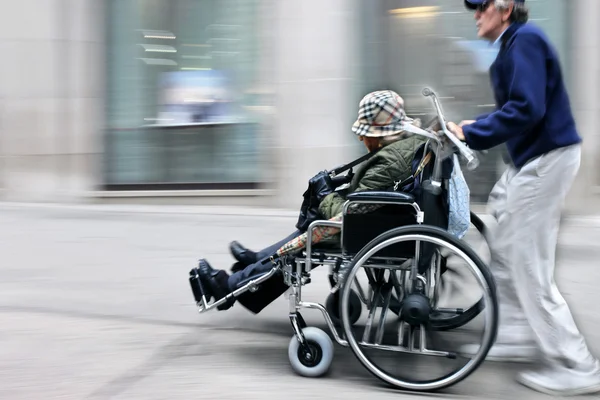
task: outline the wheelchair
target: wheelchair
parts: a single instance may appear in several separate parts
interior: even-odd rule
[[[448,160],[458,153],[466,159],[468,168],[477,168],[478,160],[472,151],[447,130],[441,106],[434,92],[426,87],[422,95],[431,98],[436,109],[438,131],[426,130],[432,138],[426,143],[434,156],[423,170],[420,191],[412,193],[397,191],[358,192],[348,195],[341,221],[315,221],[308,227],[306,248],[298,254],[270,258],[273,269],[261,276],[254,277],[225,298],[209,304],[199,289],[199,276],[190,276],[190,282],[199,312],[205,312],[247,292],[260,290],[262,284],[278,274],[289,288],[289,316],[294,334],[288,346],[288,357],[293,370],[301,376],[318,378],[329,371],[334,356],[334,343],[329,335],[321,329],[308,326],[301,314],[301,309],[312,309],[321,312],[336,344],[350,348],[361,364],[373,375],[394,388],[412,391],[430,392],[447,388],[467,378],[481,365],[496,338],[498,315],[495,283],[489,269],[472,247],[448,232],[448,209],[444,199],[449,176],[444,171]],[[448,260],[461,259],[481,292],[464,307],[442,307],[440,301],[442,279],[449,270]],[[452,348],[435,349],[430,345],[437,340],[432,335],[455,331],[463,335],[462,328],[475,320],[484,325],[478,350],[464,365],[454,366],[455,361],[464,357]],[[313,266],[328,266],[331,290],[324,304],[302,301],[302,288],[310,283]],[[339,243],[312,244],[313,230],[318,227],[332,227],[341,229]],[[420,356],[447,361],[452,365],[422,367],[416,359]],[[471,212],[471,224],[485,237],[485,224]],[[417,379],[403,375],[418,370],[435,375]],[[365,308],[368,312],[361,334],[358,323]],[[365,206],[376,209],[367,213],[353,211],[356,207]],[[385,354],[383,361],[374,360],[373,354]],[[405,357],[405,366],[399,367],[400,357]]]

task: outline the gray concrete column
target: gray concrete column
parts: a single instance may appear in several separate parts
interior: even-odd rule
[[[275,169],[278,194],[275,206],[297,208],[300,204],[308,179],[320,170],[332,168],[357,156],[358,141],[350,129],[357,110],[354,66],[358,64],[358,41],[356,37],[361,31],[355,20],[358,7],[355,0],[305,0],[301,1],[276,1],[276,41],[274,51],[275,67],[276,119],[274,123],[273,145],[276,149]]]
[[[96,0],[0,0],[0,47],[4,59],[0,66],[0,150],[1,162],[0,171],[3,199],[26,201],[59,201],[67,198],[76,199],[78,194],[92,187],[97,178],[95,169],[101,152],[102,103],[104,55],[104,21],[102,16],[103,2]]]
[[[581,168],[577,179],[567,201],[567,208],[570,213],[577,214],[587,214],[600,212],[600,199],[598,189],[600,185],[600,27],[597,22],[600,15],[600,0],[578,0],[568,2],[571,8],[571,32],[572,36],[569,57],[571,65],[570,90],[573,109],[580,134],[583,138],[583,151]]]

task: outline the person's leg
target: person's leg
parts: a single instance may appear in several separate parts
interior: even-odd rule
[[[295,232],[260,252],[264,257],[252,264],[230,275],[223,270],[216,270],[212,268],[206,260],[201,260],[198,268],[198,272],[210,293],[205,293],[209,298],[213,297],[217,300],[242,287],[245,280],[249,280],[269,271],[275,266],[270,262],[263,264],[262,261],[268,258],[287,242],[300,235],[300,232]],[[254,313],[258,313],[265,307],[286,291],[288,287],[283,280],[283,274],[278,270],[275,275],[260,285],[260,289],[256,292],[247,292],[237,297],[237,301]],[[227,309],[233,305],[234,300],[219,308],[222,310]]]
[[[283,294],[289,287],[284,283],[282,274],[278,271],[273,277],[262,283],[260,289],[255,292],[246,292],[238,297],[236,300],[246,308],[254,313],[258,313],[267,306]],[[260,257],[256,263],[249,265],[242,270],[237,271],[230,276],[228,280],[228,290],[233,291],[239,288],[243,282],[268,272],[273,268],[273,264],[269,262],[263,265],[263,261],[276,252],[280,247],[301,234],[301,232],[296,231],[284,239],[264,249],[257,253]]]
[[[282,271],[277,271],[274,275],[267,280],[261,283],[259,289],[254,292],[248,291],[236,297],[237,302],[256,315],[287,291],[290,287],[285,284]],[[228,289],[232,291],[237,289],[245,284],[244,280],[251,280],[271,271],[274,266],[271,262],[263,265],[260,261],[247,267],[246,268],[231,275],[228,280]]]
[[[231,253],[238,262],[236,264],[232,269],[235,273],[244,267],[254,263],[271,255],[286,243],[302,233],[297,230],[284,239],[257,252],[251,250],[246,248],[238,242],[236,241],[231,242],[229,247]]]
[[[286,243],[302,234],[300,231],[296,230],[285,238],[277,242],[272,245],[265,248],[256,253],[257,257],[257,261],[265,259],[273,254]]]
[[[490,359],[501,359],[503,354],[510,358],[520,358],[526,360],[532,356],[533,348],[533,334],[518,298],[511,272],[512,268],[513,226],[519,223],[508,210],[509,198],[509,191],[518,172],[514,167],[509,167],[490,194],[488,202],[488,213],[494,218],[494,223],[490,225],[486,237],[490,250],[490,268],[497,286],[497,297],[499,305],[499,318],[498,335],[496,341],[495,351],[490,354]],[[513,347],[512,351],[507,347]]]
[[[533,388],[544,391],[571,393],[600,388],[600,365],[589,351],[583,337],[577,327],[567,304],[557,288],[554,278],[556,250],[561,211],[566,196],[578,171],[580,162],[580,145],[553,151],[531,162],[522,168],[509,184],[508,193],[508,212],[511,216],[512,253],[510,270],[518,298],[540,348],[546,368],[541,372],[532,372],[521,375],[521,382]]]

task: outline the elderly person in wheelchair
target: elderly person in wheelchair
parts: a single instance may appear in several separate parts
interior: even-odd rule
[[[419,126],[421,121],[408,118],[405,113],[403,99],[391,90],[371,92],[360,101],[358,118],[351,129],[364,144],[371,156],[351,178],[348,188],[341,192],[330,187],[319,190],[317,197],[320,202],[318,208],[321,219],[338,221],[341,219],[343,206],[346,201],[345,194],[367,191],[386,190],[393,188],[396,182],[405,181],[412,175],[412,162],[419,147],[423,145],[426,138],[416,135],[405,138],[403,127],[409,122]],[[235,290],[243,282],[272,268],[262,262],[288,242],[299,243],[306,239],[307,233],[297,230],[286,238],[258,252],[253,252],[235,241],[230,244],[230,249],[237,262],[233,267],[231,276],[223,270],[214,270],[206,260],[200,260],[197,270],[202,282],[206,297],[218,300]],[[250,311],[258,313],[288,289],[280,277],[264,284],[259,291],[242,295],[237,300]],[[327,236],[321,238],[328,242],[340,241],[338,237],[330,232]],[[229,309],[234,303],[234,299],[219,307],[220,310]],[[298,252],[304,246],[297,246]]]
[[[200,313],[214,308],[226,310],[237,301],[254,313],[258,313],[289,289],[289,317],[294,333],[287,351],[291,365],[298,374],[311,377],[323,375],[330,367],[333,356],[333,341],[320,329],[307,326],[299,309],[315,309],[321,311],[337,343],[352,350],[362,364],[376,377],[398,388],[420,391],[438,390],[456,384],[475,371],[485,358],[495,338],[497,328],[498,310],[493,277],[477,253],[462,240],[471,223],[483,234],[485,226],[469,209],[469,192],[461,172],[456,152],[467,159],[469,168],[477,167],[477,157],[448,130],[437,96],[429,89],[423,89],[423,95],[432,98],[438,115],[435,123],[422,130],[420,123],[405,116],[403,99],[393,91],[376,91],[365,96],[360,102],[358,117],[352,128],[369,150],[359,171],[347,175],[348,188],[341,190],[320,174],[310,181],[318,184],[305,192],[305,200],[316,198],[319,213],[303,207],[296,231],[281,241],[255,253],[235,241],[229,246],[237,261],[232,274],[212,268],[205,259],[190,271],[190,285]],[[380,351],[398,354],[423,355],[444,361],[462,359],[463,355],[449,349],[430,349],[430,332],[443,332],[461,328],[476,320],[484,325],[481,346],[464,366],[445,366],[454,370],[440,377],[418,379],[402,376],[412,368],[399,368],[394,360],[393,372],[370,358],[366,351]],[[462,260],[480,290],[468,289],[474,296],[465,307],[449,308],[440,305],[440,283],[450,257]],[[301,287],[309,283],[312,265],[329,265],[332,290],[325,305],[303,301]],[[355,335],[363,304],[369,311],[363,334],[357,339]],[[362,288],[360,280],[366,278],[368,296]],[[390,322],[399,331],[388,336]],[[426,370],[438,374],[437,367]],[[379,310],[379,321],[374,320]]]

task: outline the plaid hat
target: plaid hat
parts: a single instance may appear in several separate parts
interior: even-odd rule
[[[465,4],[465,6],[469,9],[474,10],[478,7],[477,6],[481,5],[485,3],[489,3],[491,1],[489,0],[464,0]],[[526,1],[524,0],[514,0],[516,4],[517,3],[523,3]]]
[[[352,131],[359,136],[376,137],[383,137],[397,134],[405,130],[407,124],[414,120],[407,117],[404,108],[404,100],[396,93],[390,90],[376,91],[368,94],[363,98],[359,104],[358,118],[352,126]]]

